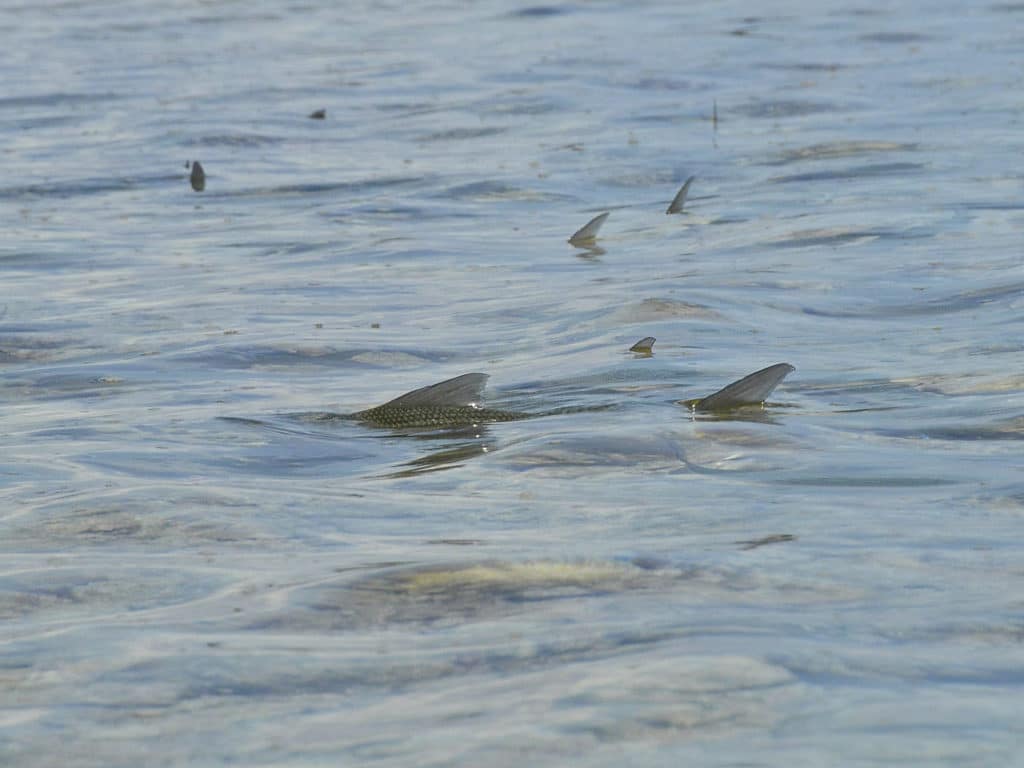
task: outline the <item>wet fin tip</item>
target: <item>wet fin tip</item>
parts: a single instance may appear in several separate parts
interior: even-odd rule
[[[681,402],[692,411],[718,411],[762,404],[787,375],[795,370],[795,367],[787,363],[779,363],[752,373],[728,385],[722,389],[706,397]]]
[[[653,346],[656,340],[655,337],[648,336],[638,341],[628,349],[630,350],[628,351],[640,354],[651,354]]]
[[[594,217],[586,224],[574,233],[568,240],[569,244],[586,246],[593,243],[600,229],[611,212],[604,212]]]
[[[477,406],[481,402],[483,390],[489,377],[483,373],[468,373],[408,392],[384,404],[386,406],[397,407]]]
[[[688,194],[689,189],[695,177],[691,175],[685,182],[671,202],[665,214],[674,214],[683,212],[683,208]]]
[[[190,185],[195,192],[200,192],[205,189],[206,179],[205,171],[199,161],[191,161]]]

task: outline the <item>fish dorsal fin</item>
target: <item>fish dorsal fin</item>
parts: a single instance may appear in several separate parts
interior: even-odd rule
[[[750,374],[693,404],[695,410],[723,410],[748,405],[756,405],[762,403],[788,374],[795,370],[794,366],[786,363],[779,363]]]
[[[592,219],[569,238],[569,243],[574,244],[585,243],[593,241],[596,237],[601,227],[610,214],[610,212],[605,212],[600,214]]]
[[[638,341],[628,350],[635,353],[648,354],[652,353],[652,348],[656,340],[655,337],[648,336]]]
[[[423,387],[404,394],[386,403],[387,406],[415,407],[462,406],[474,406],[479,404],[482,398],[482,392],[489,377],[483,373],[468,373],[444,381]]]
[[[672,201],[666,211],[666,214],[673,214],[682,212],[690,186],[695,177],[691,175],[685,182]]]

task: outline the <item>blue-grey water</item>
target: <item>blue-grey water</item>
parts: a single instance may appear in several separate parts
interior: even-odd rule
[[[49,766],[995,766],[1024,765],[1024,171],[1024,4],[997,2],[554,2],[4,2],[0,271],[0,765]],[[489,405],[550,415],[456,431],[405,433],[296,414],[356,411],[469,370],[490,373]],[[724,417],[695,416],[678,404],[777,361],[797,367],[763,408]],[[599,212],[611,212],[592,249],[572,247],[566,238]],[[682,215],[663,212],[688,176],[696,176]],[[190,189],[188,161],[206,168],[205,191]],[[626,351],[646,335],[657,337],[652,357]]]

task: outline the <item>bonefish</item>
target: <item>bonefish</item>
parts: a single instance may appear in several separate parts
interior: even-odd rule
[[[363,421],[374,425],[396,428],[435,428],[465,426],[481,423],[510,421],[527,418],[535,414],[519,413],[488,408],[481,405],[483,389],[489,376],[483,373],[469,373],[414,390],[376,407],[339,416],[343,418]]]
[[[489,408],[482,405],[482,393],[488,378],[485,373],[469,373],[414,390],[376,407],[348,414],[331,414],[329,418],[356,420],[377,426],[396,428],[443,428],[465,426],[483,423],[512,421],[556,413],[566,413],[568,409],[544,413],[513,412]],[[680,402],[695,411],[721,411],[762,404],[783,379],[796,368],[786,363],[779,363],[751,374],[706,397]]]

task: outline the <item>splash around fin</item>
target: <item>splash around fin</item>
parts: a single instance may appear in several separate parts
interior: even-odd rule
[[[787,363],[779,363],[750,374],[730,384],[718,391],[706,397],[679,402],[694,411],[710,412],[715,411],[724,411],[749,406],[760,406],[788,374],[794,371],[795,367]]]

